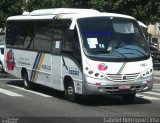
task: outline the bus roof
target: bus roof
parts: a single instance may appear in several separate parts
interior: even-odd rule
[[[107,16],[120,17],[124,18],[135,19],[134,17],[127,15],[115,13],[111,13],[103,12],[101,13]]]
[[[34,19],[32,20],[37,19],[35,20],[40,19],[52,19],[56,16],[60,16],[59,17],[63,15],[65,15],[65,18],[73,18],[77,15],[79,14],[86,15],[91,15],[89,14],[93,15],[101,12],[98,11],[93,9],[85,9],[69,8],[55,8],[53,9],[45,9],[35,10],[29,13],[30,12],[24,12],[23,15],[13,16],[10,17],[6,20],[23,20]]]
[[[140,21],[138,21],[139,25],[145,28],[147,28],[147,25],[146,25]]]
[[[7,19],[7,21],[10,20],[43,20],[44,18],[44,20],[48,19],[52,19],[57,15],[53,15],[39,16],[32,16],[28,15],[28,16],[19,15],[17,16],[12,16]]]
[[[7,19],[8,20],[29,20],[33,19],[31,20],[48,19],[53,19],[54,17],[64,19],[73,19],[89,17],[107,16],[110,17],[120,17],[125,18],[136,19],[132,17],[127,15],[112,13],[100,13],[99,11],[92,9],[81,9],[65,8],[56,8],[54,9],[45,9],[35,10],[29,13],[30,12],[27,12],[22,15],[16,16],[12,16]]]
[[[84,13],[82,14],[89,13],[99,13],[99,11],[92,9],[84,9],[70,8],[57,8],[53,9],[45,9],[35,10],[30,13],[30,15],[34,16],[41,15],[50,15],[65,14],[77,14]]]

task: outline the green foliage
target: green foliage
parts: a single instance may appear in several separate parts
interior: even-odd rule
[[[145,23],[153,23],[159,21],[160,17],[160,4],[159,0],[112,0],[115,2],[112,2],[112,12],[116,12],[125,14],[130,15]],[[111,0],[107,0],[109,1]]]
[[[0,27],[2,27],[6,20],[9,16],[22,14],[22,13],[24,10],[29,11],[35,10],[35,9],[54,8],[68,7],[73,8],[93,8],[103,12],[111,12],[125,14],[130,15],[147,24],[148,23],[152,23],[156,22],[160,20],[160,4],[159,0],[0,0]]]
[[[91,4],[89,5],[95,9],[99,10],[100,11],[104,11],[107,4],[108,3],[104,0],[91,0],[89,3]]]
[[[14,15],[22,14],[22,7],[23,1],[19,0],[0,0],[0,27],[3,27],[6,21],[7,17]]]

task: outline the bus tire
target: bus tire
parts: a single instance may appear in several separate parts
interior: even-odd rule
[[[4,72],[4,68],[3,67],[2,62],[0,62],[0,73],[3,73]]]
[[[68,101],[72,102],[76,102],[77,99],[75,98],[77,97],[75,93],[74,83],[72,82],[68,82],[65,87],[65,95]]]
[[[130,102],[130,103],[134,101],[136,93],[135,95],[135,93],[133,94],[123,94],[122,97],[123,98],[125,102]]]
[[[23,77],[24,84],[24,88],[29,90],[30,88],[31,90],[31,83],[28,78],[28,74],[26,72]]]

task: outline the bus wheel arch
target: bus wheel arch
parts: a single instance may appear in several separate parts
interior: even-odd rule
[[[31,89],[31,82],[29,81],[27,69],[23,67],[21,71],[21,75],[23,80],[24,88],[27,89]]]
[[[65,96],[67,99],[68,100],[72,102],[76,102],[76,100],[77,96],[75,92],[75,88],[73,80],[70,76],[65,76],[64,79],[64,86]]]

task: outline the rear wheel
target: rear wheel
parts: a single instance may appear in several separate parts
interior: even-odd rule
[[[0,73],[3,73],[4,71],[2,63],[0,61]]]
[[[126,102],[133,102],[135,98],[135,94],[136,96],[135,92],[134,94],[123,94],[122,97]]]
[[[72,102],[76,102],[77,98],[76,100],[77,95],[75,94],[75,90],[73,81],[70,81],[69,83],[68,81],[65,87],[65,95],[68,100]]]
[[[28,78],[28,74],[26,72],[23,77],[24,84],[24,88],[27,89],[31,89],[31,83]]]

